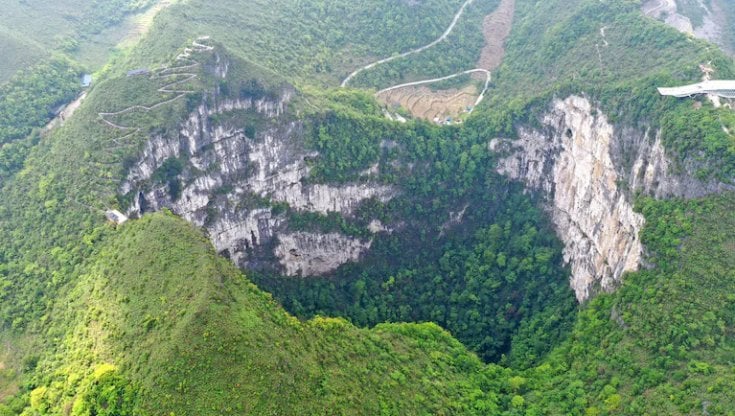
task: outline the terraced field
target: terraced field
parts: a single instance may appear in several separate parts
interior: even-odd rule
[[[472,84],[459,89],[453,89],[434,91],[425,86],[417,87],[406,87],[388,91],[377,96],[382,102],[390,107],[399,106],[409,111],[414,117],[437,122],[445,121],[449,118],[453,118],[467,111],[468,107],[474,106],[479,94],[478,89]]]

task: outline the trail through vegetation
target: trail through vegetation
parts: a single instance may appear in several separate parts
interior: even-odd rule
[[[201,66],[201,63],[192,59],[192,52],[203,52],[212,51],[214,47],[200,43],[210,39],[204,35],[192,43],[192,48],[188,48],[176,57],[176,62],[188,63],[184,65],[172,67],[164,67],[154,71],[154,78],[160,79],[173,78],[176,79],[157,89],[158,92],[164,94],[176,94],[173,98],[163,101],[151,106],[138,105],[130,106],[122,110],[115,112],[100,112],[98,114],[102,121],[109,126],[124,131],[131,131],[131,132],[112,141],[119,142],[141,130],[136,127],[126,126],[120,125],[108,119],[110,118],[126,114],[138,110],[142,110],[148,112],[178,100],[189,94],[197,92],[189,89],[176,89],[175,86],[188,82],[196,78],[198,75],[192,72],[178,72],[181,71],[187,71]]]
[[[495,11],[486,17],[483,26],[483,30],[486,40],[477,68],[458,72],[451,75],[396,85],[378,91],[374,96],[398,104],[405,105],[412,101],[415,105],[419,101],[427,100],[431,102],[421,107],[423,111],[415,112],[412,105],[409,109],[415,116],[436,121],[439,117],[443,118],[448,115],[456,116],[464,110],[470,112],[483,101],[491,82],[491,70],[499,66],[504,54],[503,48],[505,40],[510,33],[515,4],[515,0],[503,0]],[[469,74],[485,75],[485,84],[473,105],[460,105],[457,112],[458,103],[463,103],[468,100],[464,96],[469,91],[463,90],[458,92],[453,90],[446,94],[436,94],[420,90],[410,89],[406,90],[404,94],[391,94],[388,98],[388,93],[396,90],[441,82],[457,78]],[[380,60],[367,65],[353,72],[342,83],[343,87],[347,86],[352,79],[362,72],[376,67],[380,65],[424,51],[442,42],[450,35],[466,8],[473,1],[466,1],[455,15],[453,20],[449,27],[440,38],[422,47],[391,57]]]
[[[445,40],[452,32],[465,10],[474,0],[467,0],[455,15],[450,25],[440,37],[427,45],[405,52],[401,54],[380,60],[369,64],[353,72],[342,82],[341,86],[346,87],[353,78],[362,72],[383,64],[421,52],[431,48]]]

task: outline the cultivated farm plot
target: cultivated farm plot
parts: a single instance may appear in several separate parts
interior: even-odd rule
[[[414,117],[434,121],[444,121],[448,118],[455,118],[469,110],[476,102],[479,92],[475,85],[470,85],[460,89],[455,88],[446,90],[434,91],[425,86],[415,87],[408,87],[392,90],[379,94],[377,98],[384,104],[390,107],[400,106],[410,112]]]

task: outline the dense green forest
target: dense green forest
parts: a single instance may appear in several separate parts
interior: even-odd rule
[[[660,98],[654,87],[698,79],[698,63],[712,61],[723,78],[735,70],[726,56],[640,15],[637,2],[584,0],[520,1],[505,63],[496,75],[490,99],[462,126],[442,128],[419,121],[389,123],[370,94],[349,89],[320,91],[363,63],[426,43],[440,35],[460,1],[395,2],[285,1],[247,4],[231,0],[212,5],[193,0],[164,11],[143,43],[111,63],[78,111],[65,125],[41,136],[37,131],[49,109],[76,91],[76,69],[65,61],[41,66],[1,88],[15,100],[1,102],[0,205],[0,415],[226,415],[230,414],[501,415],[732,414],[735,311],[735,198],[731,192],[695,200],[654,200],[638,195],[636,210],[647,218],[642,237],[650,268],[627,275],[619,290],[578,306],[573,298],[559,243],[538,198],[498,175],[487,143],[494,137],[513,137],[518,126],[535,125],[551,99],[584,93],[618,126],[661,130],[667,152],[700,177],[732,182],[735,166],[732,110]],[[300,88],[286,117],[304,124],[305,146],[320,153],[311,163],[311,183],[360,183],[364,169],[378,162],[382,171],[374,180],[403,190],[390,202],[367,201],[351,216],[306,214],[281,205],[271,209],[286,213],[294,230],[337,231],[363,238],[373,217],[397,230],[377,237],[364,261],[343,267],[328,278],[297,280],[271,275],[244,274],[217,254],[205,235],[166,210],[116,227],[104,221],[105,209],[127,207],[119,186],[147,140],[154,135],[178,134],[183,119],[211,92],[259,97],[287,80]],[[216,51],[192,56],[203,66],[128,78],[128,68],[185,65],[172,59],[199,35],[212,35]],[[376,76],[376,83],[424,72],[422,55],[400,64],[407,69]],[[136,127],[123,132],[101,122],[99,113],[162,103],[166,105],[110,117],[117,124]],[[186,70],[197,76],[179,87],[193,92],[177,100],[161,89]],[[182,167],[171,158],[153,180],[173,181]],[[230,57],[233,66],[225,78],[211,72],[215,62]],[[126,2],[114,12],[137,10],[148,2]],[[600,56],[597,51],[603,25],[609,45]],[[97,10],[112,22],[122,15]]]
[[[483,364],[440,328],[431,324],[382,325],[373,330],[359,330],[341,319],[319,318],[303,323],[284,313],[272,299],[246,280],[229,262],[217,257],[207,239],[182,221],[165,214],[156,214],[126,226],[115,232],[105,226],[98,230],[105,239],[51,315],[41,346],[55,350],[56,354],[25,359],[34,367],[36,376],[28,383],[29,396],[0,408],[12,413],[29,406],[24,414],[61,414],[61,408],[71,409],[71,415],[320,414],[482,414],[482,410],[499,406],[497,394],[479,390],[480,383],[489,383],[502,390],[502,381],[484,374]]]
[[[599,296],[581,312],[567,345],[554,353],[548,362],[527,374],[526,398],[549,414],[732,414],[733,392],[733,302],[732,289],[735,268],[733,194],[694,201],[665,201],[641,200],[639,207],[649,221],[642,237],[651,252],[654,269],[629,275],[617,294]]]
[[[0,144],[5,144],[24,137],[28,135],[33,127],[41,127],[46,123],[57,108],[73,99],[81,88],[80,77],[81,71],[70,62],[65,60],[54,60],[47,63],[41,64],[18,76],[6,84],[0,86],[0,140]]]

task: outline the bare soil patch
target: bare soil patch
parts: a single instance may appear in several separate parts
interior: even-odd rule
[[[481,92],[475,85],[468,85],[460,89],[456,88],[438,91],[433,91],[425,86],[409,86],[379,93],[377,98],[388,106],[399,106],[409,111],[414,117],[438,122],[444,124],[449,117],[453,119],[471,110],[476,103]],[[515,0],[501,0],[500,4],[496,10],[485,18],[483,24],[483,32],[485,39],[485,45],[481,53],[477,68],[490,71],[500,66],[505,55],[505,43],[511,31],[515,7]],[[472,79],[478,81],[485,81],[486,77],[483,73],[478,72],[471,75]]]
[[[496,11],[486,17],[483,26],[483,31],[486,42],[477,67],[489,70],[493,70],[498,68],[502,62],[505,52],[505,43],[511,31],[515,7],[515,0],[502,0]]]

